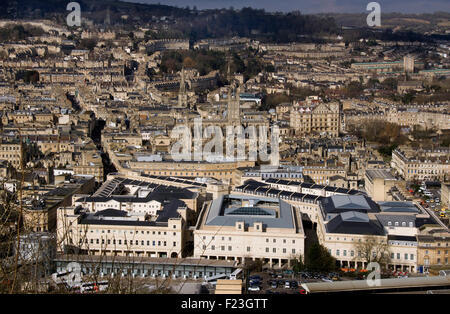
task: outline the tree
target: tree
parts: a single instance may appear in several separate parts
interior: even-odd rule
[[[358,239],[354,241],[354,247],[356,252],[355,256],[355,260],[368,263],[374,262],[379,263],[381,267],[385,267],[390,261],[390,254],[389,247],[387,241],[383,238],[376,237],[376,236],[369,235],[362,238]]]
[[[303,263],[303,258],[301,254],[299,256],[295,256],[292,260],[292,268],[295,273],[298,273],[302,271],[306,268],[304,262]]]
[[[336,259],[330,254],[326,248],[318,243],[314,243],[310,248],[307,255],[306,263],[307,269],[311,271],[324,272],[328,272],[336,270]]]

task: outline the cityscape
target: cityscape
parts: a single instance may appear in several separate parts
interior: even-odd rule
[[[278,12],[267,2],[245,1],[246,8],[233,2],[173,1],[169,4],[112,0],[48,1],[2,1],[0,10],[0,294],[87,294],[246,295],[245,308],[267,306],[273,294],[450,294],[450,8],[445,9],[445,1],[431,1],[426,11],[412,0],[408,13],[384,10],[385,2],[344,1],[343,8],[324,0],[304,7],[282,0]],[[233,308],[232,304],[183,299],[179,309]]]

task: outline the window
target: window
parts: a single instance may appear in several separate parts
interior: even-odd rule
[[[410,254],[410,260],[414,260],[414,254]]]
[[[405,253],[405,260],[408,260],[408,255],[409,254]]]
[[[336,251],[336,256],[339,256],[340,255],[340,251],[338,248]]]
[[[276,253],[276,248],[273,248],[273,253]]]
[[[283,248],[283,253],[286,253],[286,248]]]
[[[266,248],[266,252],[268,253],[269,252],[269,248],[267,246]]]
[[[295,249],[292,249],[292,253],[295,254]]]
[[[248,245],[247,250],[247,252],[250,252],[250,247]]]
[[[400,253],[397,253],[397,259],[400,259]]]

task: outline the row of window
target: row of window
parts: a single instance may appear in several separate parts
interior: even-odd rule
[[[441,253],[441,251],[439,250],[437,250],[437,254],[440,255]],[[445,250],[444,254],[447,255],[448,254],[448,250]],[[426,249],[425,254],[429,254],[429,251],[427,250]]]
[[[402,227],[406,227],[407,225],[407,223],[406,222],[402,222],[401,225]],[[408,226],[411,227],[415,226],[414,225],[413,222],[409,222]],[[396,221],[394,224],[395,226],[399,226],[399,222]],[[390,221],[388,221],[388,226],[392,226],[392,222]]]
[[[151,246],[149,245],[156,246],[167,246],[167,241],[158,241],[154,240],[152,241],[146,240],[148,241],[140,240],[128,240],[130,241],[124,240],[122,241],[121,239],[117,240],[113,239],[114,240],[108,239],[105,242],[105,239],[101,239],[101,244],[126,245],[138,245],[145,246],[143,245]],[[100,244],[100,239],[94,239],[90,239],[89,243],[94,245],[94,240],[95,240],[95,244]],[[173,246],[176,246],[177,241],[173,241]],[[83,240],[81,238],[78,244],[82,244]],[[85,243],[88,243],[88,239],[85,239]]]
[[[225,251],[226,250],[226,246],[220,246],[220,249],[221,251]],[[265,251],[266,253],[270,253],[270,248],[266,246]],[[251,252],[251,247],[247,246],[246,249],[247,252]],[[277,253],[277,248],[272,248],[272,253]],[[287,253],[287,249],[286,248],[282,248],[282,253]],[[211,246],[211,250],[216,250],[216,247],[217,246],[213,245]],[[203,245],[202,249],[204,250],[208,249],[206,245]],[[295,251],[297,250],[293,249],[291,250],[292,254],[295,254],[297,252]],[[232,246],[228,246],[228,251],[232,251]],[[219,247],[217,248],[218,250],[219,248]]]
[[[287,240],[286,239],[282,239],[282,243],[286,244],[287,242]],[[273,238],[272,241],[272,243],[276,243],[277,241],[277,239]],[[266,238],[266,243],[269,243],[270,242],[269,238]],[[292,244],[295,244],[295,239],[290,240],[292,241]]]
[[[120,233],[127,234],[127,231],[125,230],[112,230],[112,232],[108,229],[105,233],[105,230],[94,229],[96,230],[91,229],[90,232],[93,233],[100,233],[100,230],[102,234],[106,233]],[[165,230],[164,232],[160,231],[152,231],[152,235],[167,235],[167,233]],[[148,231],[141,230],[140,233],[141,234],[150,234],[150,231],[146,230]],[[139,234],[139,231],[136,231],[135,233],[132,231],[128,231],[129,234]],[[173,232],[173,235],[176,236],[177,232]],[[79,230],[79,233],[85,233],[81,230]],[[177,225],[173,225],[174,230],[176,226]]]
[[[394,259],[395,255],[397,260],[401,259],[401,254],[399,253],[393,254],[395,253],[391,253],[391,259]],[[409,260],[413,261],[414,259],[414,254],[409,254]],[[408,260],[408,253],[404,253],[404,260]]]

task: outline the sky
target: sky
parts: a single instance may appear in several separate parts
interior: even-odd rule
[[[303,13],[371,13],[366,10],[367,4],[373,0],[124,0],[128,2],[134,2],[170,5],[180,7],[195,6],[199,9],[228,8],[231,6],[236,9],[244,7],[249,7],[261,9],[268,11],[279,11],[286,12],[295,10],[299,10]],[[376,0],[381,6],[381,12],[420,13],[432,13],[438,11],[450,12],[450,0]]]

